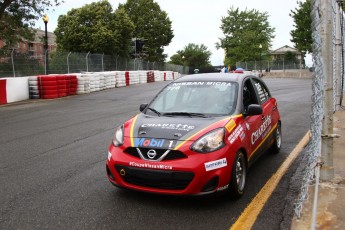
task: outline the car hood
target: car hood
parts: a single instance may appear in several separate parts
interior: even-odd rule
[[[193,136],[198,133],[205,128],[205,132],[218,127],[225,124],[230,117],[218,117],[198,118],[194,117],[192,118],[179,116],[175,117],[153,116],[149,116],[142,113],[139,114],[132,120],[131,129],[132,130],[130,136],[133,138],[151,138],[160,139],[177,140],[181,141],[186,140],[193,140]],[[217,126],[218,121],[225,121],[218,124]]]

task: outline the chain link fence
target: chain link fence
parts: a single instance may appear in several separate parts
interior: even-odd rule
[[[300,193],[295,203],[295,214],[300,219],[304,202],[308,197],[309,185],[315,184],[314,200],[313,201],[312,224],[311,229],[315,229],[316,219],[316,209],[318,201],[318,186],[320,179],[320,172],[324,163],[328,167],[328,162],[322,162],[324,152],[324,148],[329,148],[324,144],[324,140],[323,136],[328,135],[327,131],[333,128],[333,113],[342,107],[342,100],[344,89],[344,45],[345,40],[344,35],[344,13],[340,5],[344,2],[337,0],[312,0],[312,10],[311,15],[312,17],[313,59],[315,70],[312,85],[313,94],[312,99],[311,128],[311,138],[306,150],[305,158],[303,162],[308,162],[304,169],[304,174]],[[331,121],[330,126],[325,122],[325,118]],[[330,98],[328,101],[329,93],[331,92]],[[331,137],[327,141],[333,141]],[[333,149],[328,153],[332,154]]]
[[[100,54],[85,53],[65,52],[59,52],[55,51],[49,53],[47,64],[47,73],[52,74],[78,73],[83,72],[117,71],[142,70],[152,70],[171,71],[178,72],[182,74],[188,74],[190,68],[184,66],[165,63],[151,62],[145,61],[139,58],[133,59],[124,58],[119,56],[115,56]],[[14,77],[38,75],[46,73],[45,55],[39,55],[33,56],[28,53],[18,53],[13,50],[0,56],[0,77]]]
[[[289,70],[304,69],[305,67],[303,64],[298,61],[293,61],[277,60],[271,61],[265,60],[261,60],[263,61],[255,61],[239,62],[235,63],[237,68],[242,68],[248,70],[260,70],[268,72],[272,70],[278,70],[282,71]]]

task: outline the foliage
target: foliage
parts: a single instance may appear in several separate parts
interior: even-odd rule
[[[24,38],[29,40],[33,38],[33,31],[29,30],[35,25],[35,21],[42,17],[44,12],[50,7],[56,6],[63,2],[62,0],[20,0],[22,1],[14,0],[2,0],[0,3],[0,40],[6,40],[6,47],[10,48],[11,47],[22,39]]]
[[[169,64],[181,65],[185,65],[184,64],[183,60],[182,55],[181,56],[178,52],[177,54],[172,55],[170,58]]]
[[[290,51],[286,51],[284,55],[280,55],[276,57],[276,59],[272,62],[271,66],[273,69],[286,68],[290,69],[295,67],[295,66],[300,64],[300,62],[297,58],[296,54]]]
[[[211,54],[212,54],[204,44],[199,45],[192,43],[190,43],[181,50],[177,51],[177,54],[175,54],[169,59],[171,59],[169,63],[173,64],[180,65],[188,66],[194,68],[201,68],[211,66],[210,62],[210,58]]]
[[[238,61],[260,60],[265,53],[268,53],[269,48],[274,37],[274,33],[275,29],[271,27],[268,21],[268,13],[266,12],[262,13],[257,10],[247,10],[241,11],[237,8],[232,7],[228,10],[228,14],[226,17],[222,17],[221,21],[222,23],[220,27],[225,37],[218,39],[221,41],[215,45],[218,48],[223,48],[225,51],[225,65],[235,65]]]
[[[172,24],[166,12],[160,9],[160,7],[157,3],[152,0],[127,0],[126,4],[120,4],[119,9],[123,8],[127,13],[134,24],[135,28],[134,37],[139,38],[144,40],[144,44],[143,48],[146,55],[144,58],[145,60],[159,62],[164,62],[167,55],[163,54],[164,50],[164,46],[169,45],[173,37]]]
[[[59,50],[75,52],[82,52],[101,53],[115,55],[127,56],[129,51],[130,44],[134,29],[134,26],[127,14],[123,9],[119,9],[114,12],[110,3],[106,0],[92,3],[77,9],[73,9],[68,12],[67,15],[61,15],[58,20],[58,25],[54,32],[56,36],[56,42]]]
[[[72,53],[64,52],[54,51],[49,53],[50,58],[49,65],[49,72],[52,73],[75,73],[83,71],[86,71],[86,58],[85,60],[86,54],[84,53]],[[68,58],[68,62],[67,64],[67,60]]]
[[[20,76],[30,76],[34,75],[43,74],[44,72],[44,68],[38,59],[33,58],[28,54],[22,53],[18,53],[14,52],[13,58],[15,74],[17,77]],[[6,77],[13,76],[13,69],[11,55],[12,54],[8,53],[7,54],[6,58],[2,58],[0,64],[0,77]]]
[[[293,18],[294,22],[294,25],[295,29],[294,29],[289,33],[292,37],[291,41],[296,44],[294,46],[304,54],[308,52],[311,53],[312,51],[312,32],[311,25],[312,21],[311,16],[311,0],[306,0],[305,2],[299,1],[297,1],[299,7],[294,10],[291,10],[291,14],[289,15]]]
[[[284,56],[284,61],[292,63],[298,63],[298,58],[297,60],[296,54],[290,51],[287,51]]]

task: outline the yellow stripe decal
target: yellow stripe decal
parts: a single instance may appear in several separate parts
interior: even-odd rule
[[[249,157],[249,160],[253,155],[254,157],[255,152],[259,149],[257,148],[260,148],[262,145],[271,134],[275,129],[276,128],[278,123],[277,123],[266,136],[258,146],[257,146]]]
[[[209,126],[205,128],[196,133],[188,138],[184,141],[183,141],[178,145],[173,149],[176,150],[180,148],[180,147],[188,141],[195,136],[209,127]]]
[[[175,147],[174,150],[177,150],[178,149],[184,144],[192,138],[197,135],[201,132],[202,132],[207,129],[211,126],[215,124],[214,122],[213,124],[210,124],[212,125],[206,127],[193,135],[188,138],[180,143],[180,144]],[[237,115],[225,118],[217,122],[225,121],[223,120],[230,119],[240,117],[242,117],[242,114],[238,115]]]
[[[263,207],[277,186],[281,179],[299,154],[307,144],[310,138],[310,131],[308,131],[302,139],[285,160],[276,172],[266,183],[264,186],[254,198],[251,202],[242,213],[235,223],[231,226],[230,230],[234,230],[251,229],[255,222]]]
[[[131,145],[133,148],[134,144],[134,140],[133,135],[136,119],[137,120],[138,115],[136,115],[133,120],[131,126],[130,131],[130,135]]]

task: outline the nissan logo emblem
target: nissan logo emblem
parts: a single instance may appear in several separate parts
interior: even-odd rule
[[[147,156],[151,159],[153,159],[156,155],[157,154],[155,150],[151,149],[147,152]]]

